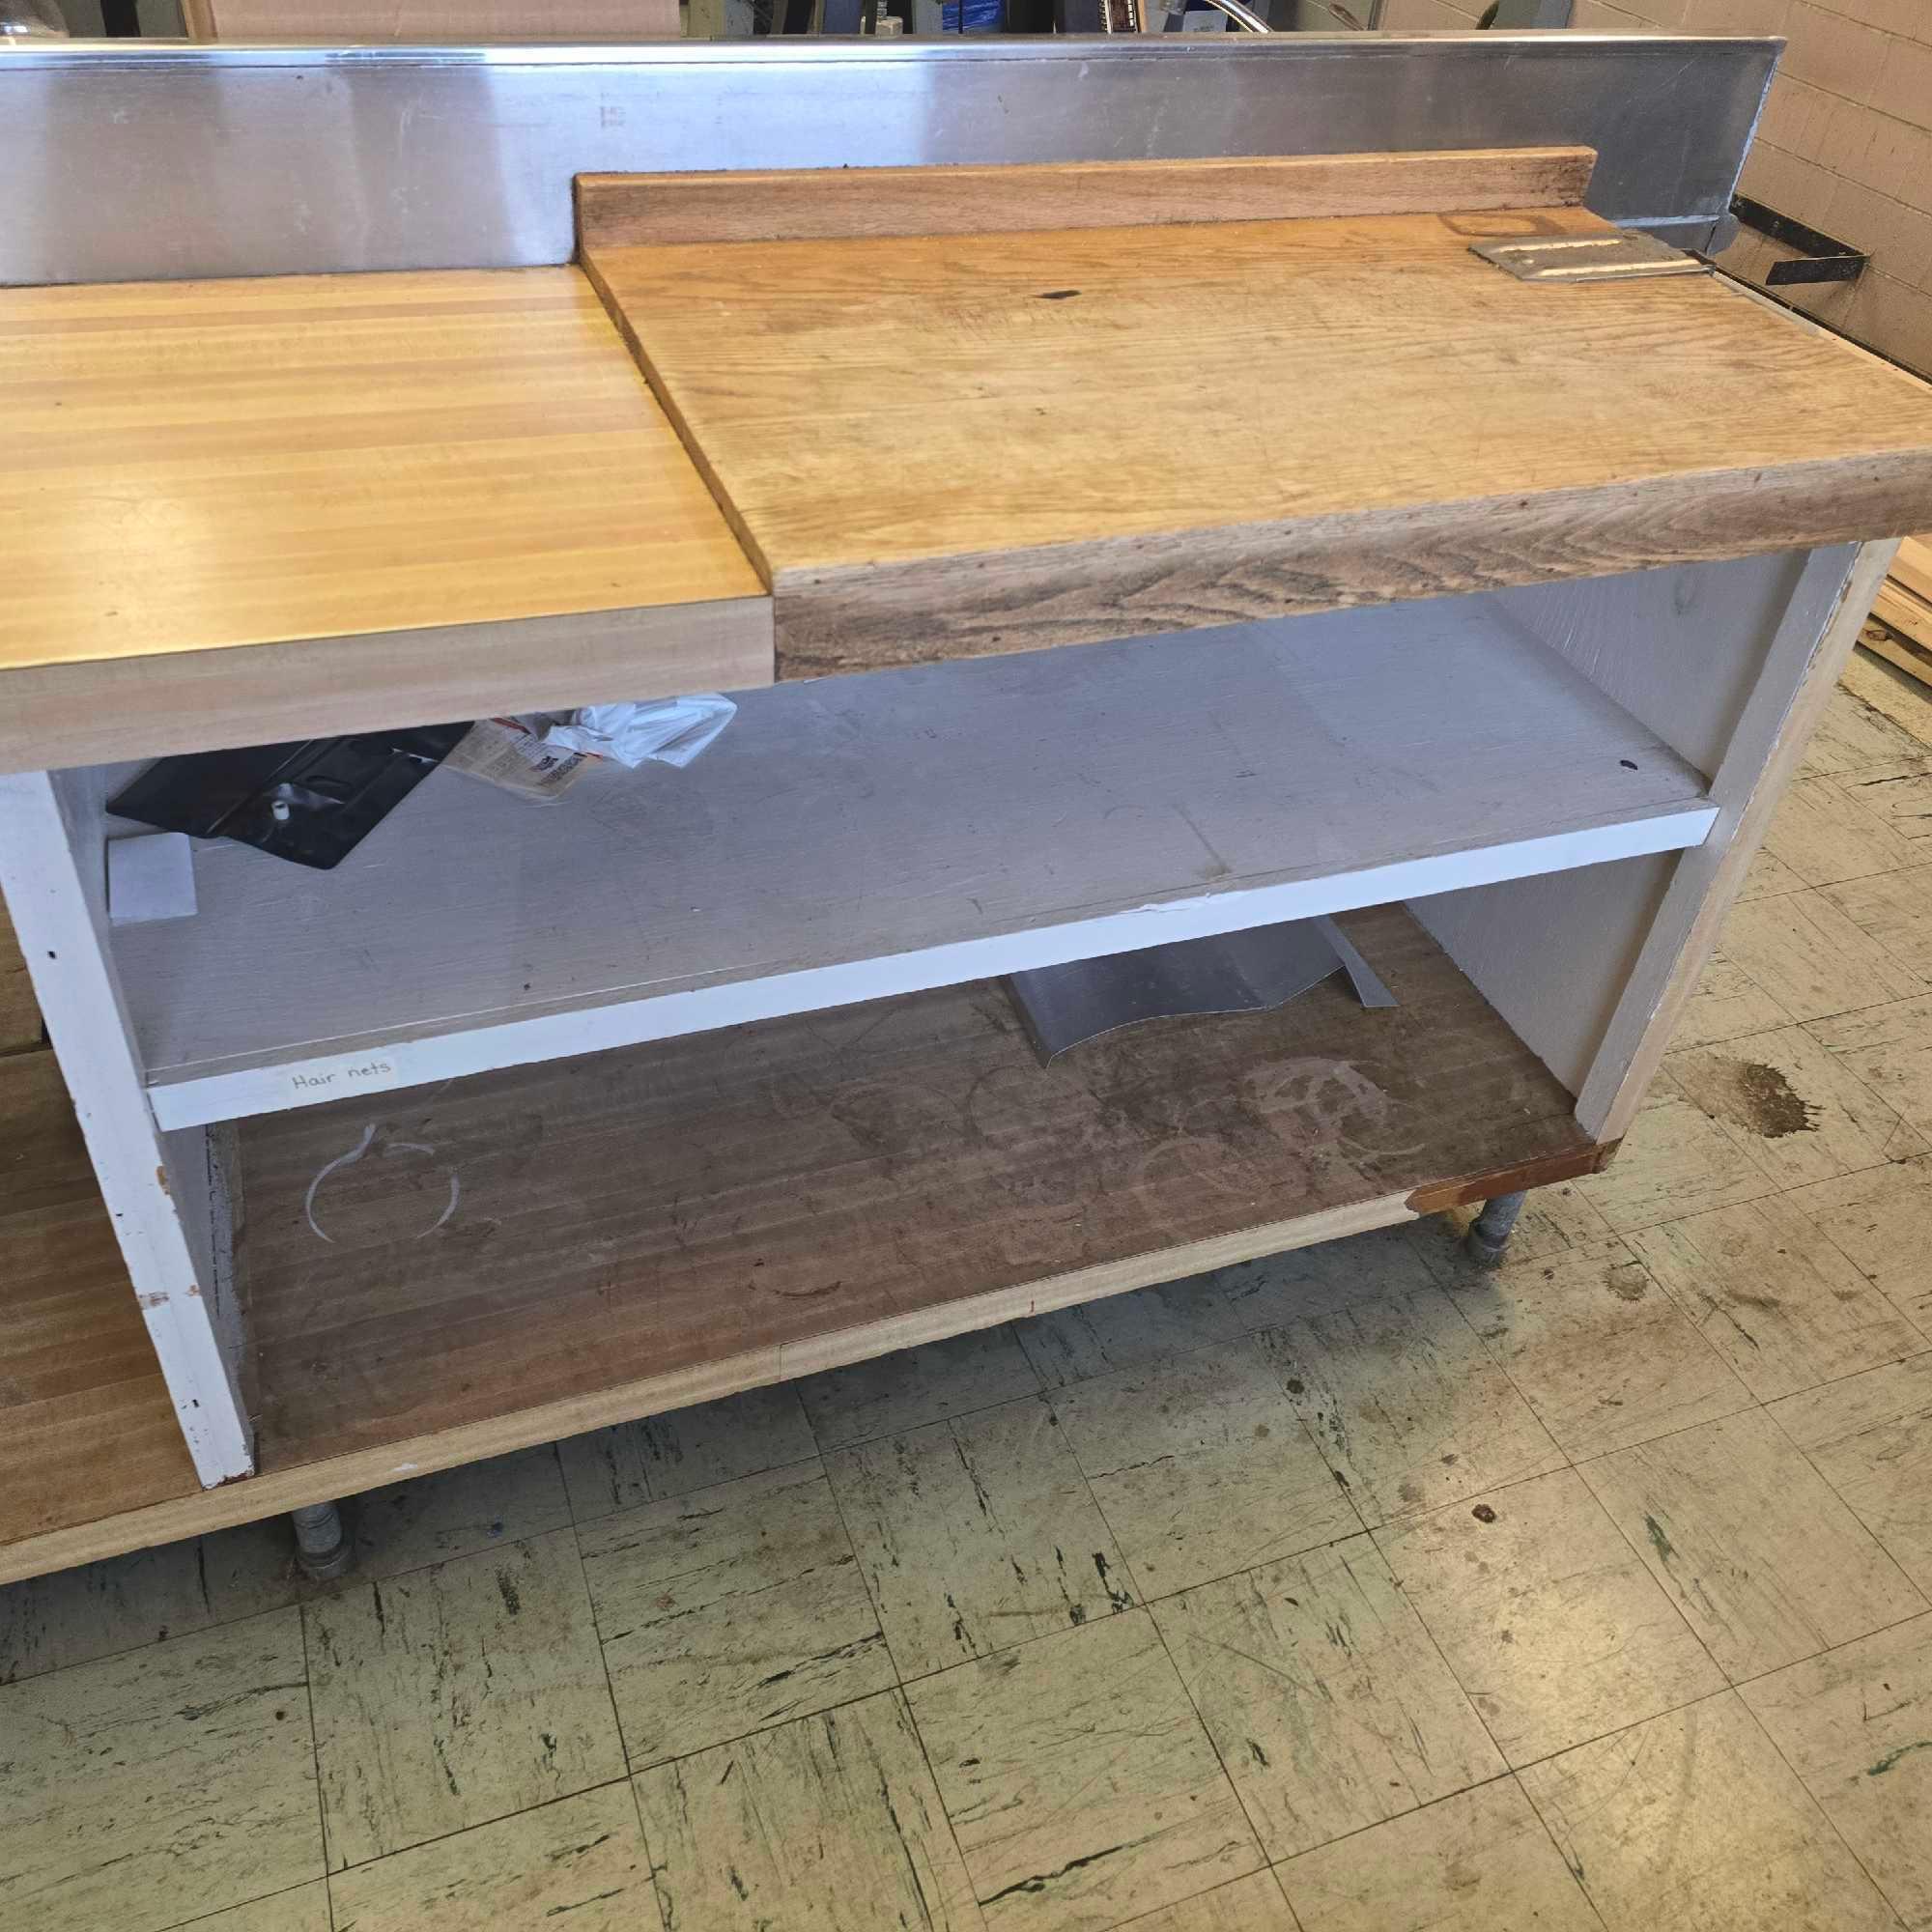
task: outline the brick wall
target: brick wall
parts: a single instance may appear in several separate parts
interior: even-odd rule
[[[1741,185],[1747,194],[1872,254],[1872,265],[1856,285],[1833,285],[1800,298],[1818,317],[1904,364],[1932,375],[1932,0],[1575,0],[1575,27],[1773,34],[1789,40]],[[1767,251],[1747,238],[1723,265],[1751,277]]]

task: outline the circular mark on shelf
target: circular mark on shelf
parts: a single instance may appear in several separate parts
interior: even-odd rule
[[[436,1150],[425,1144],[393,1140],[377,1145],[378,1127],[374,1122],[366,1124],[358,1143],[323,1165],[308,1184],[303,1201],[304,1215],[311,1230],[321,1240],[334,1245],[334,1237],[322,1226],[316,1211],[317,1197],[332,1176],[360,1162],[373,1151],[385,1160],[412,1155],[433,1160]],[[441,1229],[456,1213],[461,1198],[460,1179],[453,1170],[446,1175],[447,1196],[434,1219],[407,1237],[420,1240]],[[391,1237],[402,1238],[405,1231],[397,1230]],[[412,1190],[421,1192],[419,1184]]]

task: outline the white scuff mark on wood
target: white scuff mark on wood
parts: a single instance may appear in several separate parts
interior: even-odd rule
[[[320,1238],[332,1244],[331,1238],[321,1228],[315,1217],[314,1204],[317,1193],[324,1181],[336,1172],[360,1160],[372,1143],[377,1131],[377,1124],[372,1122],[366,1125],[361,1139],[355,1147],[327,1162],[311,1179],[304,1197],[304,1213],[312,1232]]]
[[[456,1174],[452,1173],[449,1178],[450,1181],[449,1201],[436,1222],[416,1236],[416,1239],[426,1238],[445,1225],[456,1211],[460,1198],[460,1182]]]
[[[304,1212],[310,1228],[318,1237],[332,1244],[332,1238],[320,1227],[314,1209],[317,1194],[324,1182],[333,1174],[361,1160],[370,1151],[378,1131],[378,1123],[371,1122],[366,1125],[361,1139],[355,1146],[325,1164],[310,1181],[304,1197]],[[453,1171],[449,1176],[449,1197],[439,1218],[412,1238],[426,1238],[447,1224],[457,1210],[460,1201],[460,1179]],[[384,1158],[400,1153],[414,1153],[433,1158],[437,1150],[431,1145],[413,1142],[392,1141],[382,1146],[381,1151]]]
[[[433,1224],[419,1233],[414,1238],[426,1238],[446,1224],[456,1211],[460,1199],[460,1179],[453,1171],[449,1177],[450,1186],[449,1199],[442,1212]],[[399,1141],[388,1144],[383,1151],[385,1156],[402,1151],[418,1152],[427,1156],[434,1156],[436,1150],[430,1145]]]

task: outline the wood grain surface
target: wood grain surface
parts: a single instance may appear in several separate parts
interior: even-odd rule
[[[1322,216],[1435,213],[1573,205],[1581,201],[1597,157],[1589,148],[1546,146],[1504,149],[1006,165],[582,175],[577,181],[578,231],[584,249],[678,243],[1013,232]]]
[[[1896,534],[1932,515],[1932,388],[1706,276],[1574,287],[1522,283],[1468,253],[1484,235],[1605,233],[1582,210],[1239,222],[1070,231],[591,248],[584,260],[775,596],[780,676],[800,676],[1232,622],[1245,618]]]
[[[937,1333],[1052,1304],[1053,1278],[1117,1265],[1070,1300],[1177,1273],[1162,1249],[1402,1195],[1420,1183],[1550,1156],[1594,1161],[1568,1098],[1404,912],[1382,908],[1345,921],[1403,1005],[1370,1013],[1332,981],[1274,1014],[1135,1029],[1038,1067],[1003,991],[985,983],[474,1078],[447,1090],[265,1118],[240,1130],[247,1223],[239,1253],[258,1355],[265,1462],[321,1458],[468,1424],[647,1376],[663,1383],[700,1367],[747,1384],[797,1372],[842,1334],[847,1361]],[[311,1181],[374,1129],[361,1157]]]
[[[170,1498],[198,1493],[194,1470],[121,1257],[53,1054],[35,1052],[0,1057],[0,1546]]]
[[[1102,1045],[1097,1062],[1040,1073],[997,988],[972,987],[468,1081],[425,1106],[339,1107],[276,1117],[247,1130],[244,1255],[272,1410],[255,1478],[200,1491],[49,1053],[0,1060],[0,1582],[225,1526],[947,1335],[1409,1218],[1441,1201],[1592,1171],[1603,1154],[1577,1130],[1567,1096],[1404,914],[1390,909],[1345,920],[1406,1005],[1368,1015],[1330,986],[1274,1015],[1183,1022]],[[355,1146],[373,1118],[370,1151],[317,1189],[318,1239],[302,1208],[317,1169]],[[455,1175],[462,1211],[421,1242]]]
[[[768,621],[760,585],[581,274],[568,269],[0,290],[0,520],[10,531],[9,588],[0,610],[0,765],[55,763],[34,733],[51,720],[68,761],[105,755],[74,723],[108,693],[102,733],[111,740],[139,697],[126,680],[96,686],[92,665],[159,658],[171,670],[234,646],[380,637],[375,663],[330,659],[326,671],[349,711],[387,684],[442,717],[477,716],[523,666],[531,683],[567,681],[581,617],[597,680],[608,680],[611,613],[629,613],[622,644],[638,698],[730,682],[770,682]],[[215,743],[272,737],[291,721],[267,676]],[[504,661],[500,626],[545,623]],[[175,687],[164,678],[141,707],[168,713]],[[689,620],[691,611],[730,623],[726,639]],[[326,688],[308,728],[334,725]],[[227,669],[245,683],[257,671],[242,655]],[[16,709],[11,678],[36,669]]]
[[[0,1056],[38,1048],[43,1042],[43,1024],[23,956],[4,904],[0,900]]]
[[[1388,909],[1345,920],[1403,999],[1406,1014],[1367,1015],[1325,988],[1275,1015],[1186,1022],[1106,1047],[1106,1068],[1090,1079],[1040,1075],[997,990],[983,985],[466,1082],[426,1110],[383,1109],[368,1156],[326,1180],[314,1205],[331,1238],[323,1266],[301,1205],[316,1167],[355,1146],[371,1117],[366,1106],[276,1117],[249,1131],[246,1249],[258,1325],[272,1333],[275,1421],[253,1479],[200,1491],[49,1053],[1,1061],[0,1367],[0,1582],[266,1518],[286,1510],[1009,1320],[1398,1222],[1437,1203],[1592,1172],[1605,1153],[1577,1130],[1567,1096],[1404,914]],[[448,1198],[451,1173],[473,1209],[415,1243]],[[558,1212],[587,1216],[564,1265],[553,1252]],[[734,1197],[721,1159],[763,1168]],[[904,1121],[905,1151],[889,1158],[877,1140]]]

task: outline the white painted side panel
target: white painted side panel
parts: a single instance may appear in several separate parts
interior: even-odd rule
[[[1606,1096],[1621,1088],[1648,1021],[1727,855],[1745,803],[1754,790],[1855,554],[1848,546],[1514,591],[1491,600],[1519,623],[1537,626],[1548,644],[1712,777],[1711,795],[1721,810],[1708,837],[1682,854],[1497,885],[1416,902],[1410,908],[1521,1038],[1579,1098],[1579,1120],[1594,1132],[1610,1120]]]
[[[200,1479],[206,1487],[253,1472],[251,1432],[214,1319],[213,1229],[206,1203],[206,1167],[194,1159],[201,1133],[171,1148],[156,1130],[105,943],[99,794],[83,773],[57,782],[45,773],[0,776],[0,881],[132,1282]]]
[[[1714,774],[1729,746],[1776,628],[1805,564],[1805,553],[1786,553],[1513,589],[1493,596],[1492,604],[1553,650],[1702,773]]]
[[[1579,1093],[1656,917],[1679,857],[1669,853],[1410,900],[1408,908],[1521,1038],[1572,1094]]]
[[[1706,842],[1683,856],[1578,1095],[1577,1119],[1588,1132],[1614,1139],[1625,1133],[1665,1047],[1675,1014],[1715,945],[1720,925],[1844,664],[1897,546],[1894,540],[1861,546],[1836,546],[1810,553],[1769,641],[1762,668],[1711,783],[1720,817]]]

